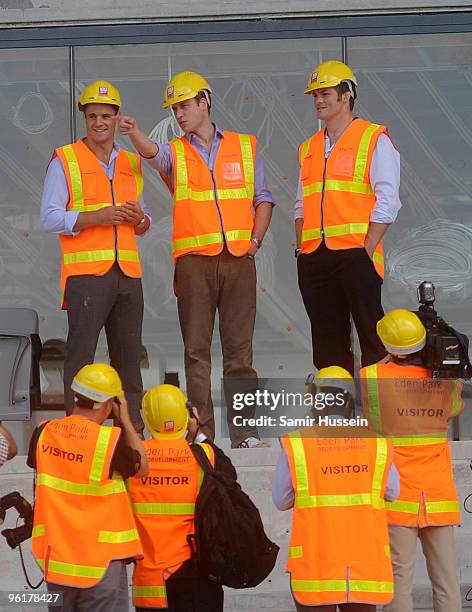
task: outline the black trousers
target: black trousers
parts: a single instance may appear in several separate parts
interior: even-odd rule
[[[223,603],[224,595],[222,586],[198,575],[198,572],[193,561],[189,560],[182,565],[165,583],[167,595],[168,608],[159,608],[171,612],[223,612]],[[136,612],[146,612],[153,608],[136,607]]]
[[[337,364],[354,374],[354,362],[351,344],[351,314],[359,337],[363,367],[377,362],[386,355],[386,351],[376,332],[376,324],[384,314],[381,302],[381,289],[382,281],[364,247],[341,250],[330,250],[324,242],[312,253],[299,255],[297,261],[299,286],[304,304],[311,324],[313,353],[313,363],[318,369]]]
[[[104,276],[73,276],[68,279],[66,287],[67,316],[69,325],[64,366],[64,393],[66,414],[70,414],[74,406],[73,393],[70,388],[74,376],[84,365],[93,362],[100,332],[105,327],[111,365],[117,370],[121,378],[132,421],[136,429],[140,432],[143,428],[140,411],[143,388],[140,367],[142,340],[143,296],[141,278],[126,277],[116,263]]]

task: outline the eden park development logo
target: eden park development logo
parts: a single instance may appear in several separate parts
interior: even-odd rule
[[[174,98],[174,87],[172,86],[167,89],[167,95],[168,99]]]
[[[313,72],[311,76],[311,83],[313,83],[317,81],[318,74],[317,72]]]
[[[99,89],[99,96],[108,96],[108,87],[106,86],[100,86]]]
[[[168,432],[169,431],[173,431],[175,427],[175,423],[172,419],[172,421],[165,421],[164,426],[164,430]]]

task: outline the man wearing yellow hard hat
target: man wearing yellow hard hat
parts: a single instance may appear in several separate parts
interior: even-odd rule
[[[72,382],[75,404],[72,414],[64,418],[41,423],[33,432],[27,462],[36,472],[32,553],[43,572],[49,591],[63,594],[63,603],[57,610],[102,610],[106,612],[128,612],[129,606],[126,560],[143,558],[142,548],[124,481],[131,476],[146,477],[148,470],[148,462],[143,444],[131,423],[121,382],[117,372],[107,364],[96,363],[84,366],[76,375]],[[102,423],[113,414],[119,426],[107,427]]]
[[[375,612],[377,604],[385,604],[392,600],[393,588],[392,566],[389,554],[389,538],[385,505],[385,500],[395,500],[399,491],[398,473],[393,463],[392,445],[387,439],[373,435],[365,428],[349,425],[354,415],[355,386],[353,378],[347,370],[339,366],[328,366],[307,378],[306,392],[312,399],[311,417],[316,421],[312,427],[302,428],[281,437],[281,450],[276,468],[272,491],[273,501],[279,510],[293,510],[287,568],[290,575],[290,587],[297,611],[335,612],[338,607],[343,612]],[[328,419],[329,426],[322,424]]]
[[[142,406],[144,420],[152,438],[144,442],[149,462],[150,469],[148,478],[132,478],[127,482],[138,531],[143,545],[144,558],[137,561],[133,577],[133,602],[138,612],[144,612],[149,609],[167,609],[177,612],[196,610],[203,612],[218,612],[223,610],[223,588],[199,574],[191,555],[192,549],[187,537],[195,533],[195,503],[203,478],[203,472],[194,456],[186,439],[187,432],[191,431],[192,438],[206,440],[198,432],[197,413],[192,409],[183,393],[173,385],[163,384],[153,388],[144,395]],[[212,465],[232,479],[236,479],[236,473],[230,461],[219,448],[208,442],[200,443]]]
[[[299,286],[311,325],[314,364],[318,369],[337,362],[353,374],[354,364],[351,342],[351,315],[359,337],[363,365],[375,364],[386,352],[375,332],[375,324],[382,317],[381,290],[384,268],[382,238],[390,224],[394,222],[401,204],[399,199],[400,165],[399,155],[390,139],[386,128],[355,116],[353,111],[357,88],[357,79],[350,67],[339,61],[325,61],[310,74],[304,93],[312,96],[317,120],[324,122],[324,127],[304,142],[299,149],[300,176],[295,209],[296,250]]]
[[[389,354],[388,358],[361,370],[364,412],[377,432],[392,438],[396,462],[400,477],[400,496],[387,506],[394,579],[394,601],[383,609],[389,612],[413,612],[412,592],[418,538],[421,543],[429,576],[433,589],[433,605],[435,612],[459,612],[462,608],[454,540],[454,526],[460,523],[459,501],[454,481],[448,435],[448,421],[462,412],[464,404],[461,398],[462,385],[459,381],[432,379],[432,373],[424,367],[421,352],[426,343],[426,329],[416,314],[403,309],[396,309],[386,314],[377,324],[377,333]]]
[[[170,108],[184,135],[165,144],[152,141],[138,128],[134,117],[122,117],[120,124],[121,133],[128,135],[136,149],[161,175],[174,199],[172,248],[175,265],[175,281],[179,318],[185,349],[185,367],[188,396],[199,407],[202,429],[213,440],[215,432],[211,387],[211,347],[215,316],[218,309],[223,359],[223,375],[225,379],[254,380],[258,377],[252,365],[252,343],[256,312],[256,271],[254,259],[261,245],[272,215],[273,197],[267,186],[262,159],[258,152],[255,136],[220,129],[212,120],[210,115],[212,90],[205,78],[194,72],[181,72],[173,77],[166,86],[162,108]],[[235,428],[228,417],[232,446],[252,447],[263,446],[254,427]]]
[[[86,137],[56,149],[47,171],[41,205],[41,221],[45,230],[58,235],[62,253],[61,288],[61,306],[67,310],[69,328],[64,366],[64,390],[66,411],[69,415],[73,408],[72,380],[77,371],[85,364],[93,361],[100,331],[105,326],[111,363],[120,373],[133,421],[139,431],[143,428],[139,412],[142,395],[142,382],[140,368],[143,301],[139,255],[135,237],[145,233],[150,223],[150,216],[142,196],[143,182],[140,157],[119,147],[114,140],[117,118],[121,103],[120,93],[116,87],[107,81],[99,80],[85,87],[77,104],[85,119]]]

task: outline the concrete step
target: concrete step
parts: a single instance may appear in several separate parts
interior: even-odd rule
[[[275,441],[271,441],[272,449],[228,449],[228,443],[222,445],[236,467],[241,485],[258,506],[269,537],[279,544],[281,548],[275,569],[267,580],[255,589],[239,590],[226,589],[224,610],[286,612],[294,609],[285,568],[292,512],[280,512],[273,505],[271,499],[271,488],[274,468],[279,452]],[[462,509],[462,525],[455,529],[458,561],[463,600],[472,583],[472,516]],[[24,457],[18,457],[3,466],[0,472],[0,496],[17,489],[30,501],[33,497],[33,474],[26,466]],[[11,589],[24,591],[25,583],[18,552],[9,550],[5,543],[0,542],[0,592]],[[472,454],[472,442],[451,443],[455,478],[461,501],[472,491],[472,474],[469,465]],[[424,558],[418,545],[414,593],[415,610],[430,611],[432,607],[431,591]],[[29,542],[24,547],[25,563],[33,583],[37,582],[40,572],[31,556]],[[9,511],[4,527],[13,527],[16,520],[13,511]],[[464,601],[463,610],[472,609],[472,604]],[[5,607],[5,612],[10,612],[12,607]],[[0,604],[0,612],[4,609]]]

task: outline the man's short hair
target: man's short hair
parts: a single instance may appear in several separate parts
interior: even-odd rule
[[[350,106],[350,110],[353,111],[356,94],[356,86],[351,80],[348,84],[345,80],[335,87],[338,95],[338,101],[343,94],[347,92],[351,93],[350,102],[349,100]]]
[[[204,99],[207,101],[208,109],[208,114],[210,114],[211,102],[211,96],[210,92],[206,90],[203,90],[198,92],[197,96],[195,96],[197,103],[202,99]]]
[[[74,393],[74,400],[76,405],[81,408],[89,409],[93,409],[96,402],[93,400],[82,395],[78,393]]]

